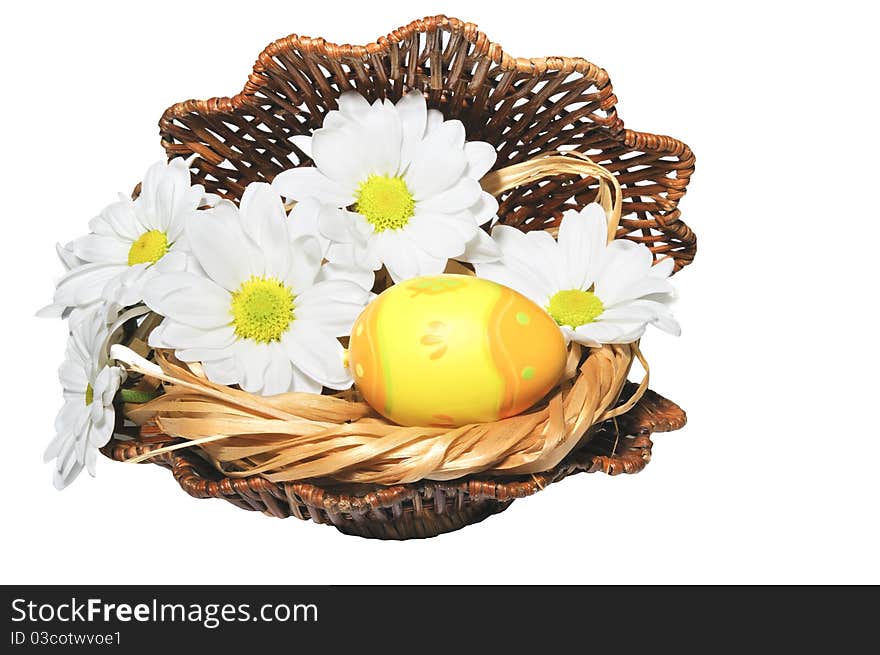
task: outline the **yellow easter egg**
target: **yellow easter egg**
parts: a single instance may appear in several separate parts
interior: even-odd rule
[[[518,414],[539,401],[559,380],[565,367],[566,347],[558,326],[546,312],[523,295],[497,283],[469,276],[445,274],[411,279],[388,288],[366,307],[353,326],[349,347],[349,366],[359,391],[374,409],[397,424],[450,427],[495,420]]]

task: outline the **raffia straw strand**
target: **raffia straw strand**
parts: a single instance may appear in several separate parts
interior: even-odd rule
[[[163,447],[163,452],[171,452],[180,449],[220,440],[226,438],[226,435],[213,435],[215,436],[204,437]],[[150,459],[155,455],[151,452],[149,452],[144,454],[127,459],[124,463],[138,463]]]
[[[622,211],[622,193],[616,177],[605,168],[597,164],[578,151],[569,151],[561,154],[538,157],[488,173],[479,181],[483,190],[496,197],[507,190],[554,175],[573,174],[589,175],[601,181],[596,201],[602,206],[608,219],[608,242],[615,238]]]

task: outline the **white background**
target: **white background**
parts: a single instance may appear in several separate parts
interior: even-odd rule
[[[7,583],[765,583],[878,583],[878,456],[876,319],[877,247],[877,17],[867,3],[736,3],[735,9],[712,3],[559,1],[551,3],[429,2],[151,2],[133,3],[20,3],[4,17],[0,45],[3,86],[0,146],[2,415],[0,582]],[[680,403],[690,415],[685,430],[655,437],[654,461],[638,476],[577,475],[513,506],[503,514],[448,536],[400,543],[345,537],[329,527],[247,513],[222,502],[190,499],[160,467],[124,465],[100,458],[97,479],[84,475],[64,493],[52,488],[50,467],[40,460],[61,398],[56,373],[65,346],[62,322],[36,319],[32,313],[48,302],[60,268],[52,246],[85,232],[87,221],[120,191],[128,192],[149,164],[162,156],[156,123],[164,108],[177,100],[234,94],[241,88],[259,51],[271,41],[290,32],[361,44],[421,16],[442,12],[472,21],[514,56],[583,55],[609,70],[627,127],[673,135],[693,147],[698,167],[680,207],[700,239],[696,262],[674,278],[681,295],[676,311],[685,331],[679,339],[655,332],[642,341],[652,367],[652,388]]]

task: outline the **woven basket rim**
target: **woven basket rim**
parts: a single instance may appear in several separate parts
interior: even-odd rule
[[[689,146],[674,137],[624,128],[623,121],[616,112],[616,97],[607,71],[582,57],[553,56],[532,58],[513,57],[505,52],[500,44],[494,42],[473,23],[439,14],[413,21],[366,45],[337,44],[320,37],[315,38],[293,33],[275,40],[265,47],[259,55],[242,90],[233,96],[217,96],[206,99],[191,99],[175,103],[164,111],[159,123],[162,134],[162,145],[170,154],[176,145],[165,139],[166,127],[176,119],[194,112],[235,111],[259,101],[256,96],[263,83],[261,75],[267,68],[266,60],[281,52],[296,48],[320,53],[335,58],[367,58],[382,53],[392,44],[400,43],[413,34],[426,32],[438,28],[459,32],[471,43],[505,71],[517,71],[525,73],[539,73],[549,69],[565,73],[578,72],[590,77],[599,85],[607,88],[607,98],[602,108],[607,111],[610,119],[608,126],[612,133],[622,134],[621,142],[629,148],[677,157],[685,164],[681,170],[693,169],[695,157]],[[691,174],[687,171],[670,190],[666,210],[675,210],[679,200],[684,194]]]
[[[175,103],[164,112],[162,121],[192,112],[194,106],[203,111],[233,109],[253,99],[262,85],[260,74],[266,71],[265,59],[274,57],[277,53],[296,48],[315,52],[335,58],[365,58],[384,52],[390,44],[398,44],[415,33],[423,33],[436,28],[447,28],[461,33],[503,70],[533,73],[551,69],[564,73],[578,72],[588,74],[602,84],[610,82],[607,71],[583,58],[555,56],[531,58],[514,57],[506,53],[500,44],[491,41],[487,35],[478,29],[477,24],[440,14],[414,20],[365,45],[338,44],[323,38],[293,33],[273,41],[262,50],[253,66],[252,72],[242,90],[233,96],[217,96],[201,100],[192,99]]]

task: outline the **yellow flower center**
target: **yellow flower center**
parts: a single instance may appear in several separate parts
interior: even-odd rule
[[[163,257],[168,250],[169,246],[166,233],[159,230],[151,230],[141,235],[131,246],[128,256],[128,266],[144,263],[154,263]]]
[[[253,276],[243,283],[238,291],[232,294],[231,311],[236,334],[240,337],[263,343],[278,341],[294,319],[294,296],[290,288],[275,278]]]
[[[94,399],[94,390],[91,384],[87,384],[85,392],[85,402],[86,406],[91,405]]]
[[[398,229],[405,226],[414,213],[415,200],[401,177],[392,177],[381,175],[370,175],[358,188],[355,210],[366,218],[373,226],[375,233],[390,229]]]
[[[601,300],[591,291],[585,291],[576,289],[558,291],[550,299],[547,311],[558,324],[576,327],[593,322],[604,310],[604,306]]]

